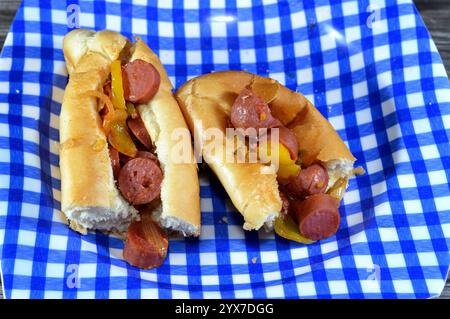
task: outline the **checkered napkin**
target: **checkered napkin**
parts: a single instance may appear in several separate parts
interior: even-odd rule
[[[449,266],[450,226],[450,150],[450,88],[447,75],[435,45],[411,1],[260,1],[148,1],[48,1],[24,0],[16,16],[0,58],[0,256],[6,298],[286,298],[423,298],[439,295],[443,288]],[[122,241],[117,238],[97,233],[82,236],[68,229],[60,211],[60,175],[58,165],[58,119],[67,76],[61,47],[63,37],[75,24],[78,11],[80,27],[118,31],[129,37],[139,35],[159,54],[174,85],[178,87],[191,77],[220,70],[244,70],[275,78],[292,89],[304,93],[332,123],[368,174],[352,179],[341,208],[342,224],[336,236],[308,246],[289,241],[264,232],[243,232],[243,220],[235,211],[219,182],[208,169],[201,172],[202,236],[198,239],[172,239],[167,261],[158,269],[143,271],[128,265],[121,259]]]

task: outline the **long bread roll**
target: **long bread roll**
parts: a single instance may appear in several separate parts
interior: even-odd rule
[[[155,209],[161,226],[179,231],[186,235],[200,235],[200,209],[199,188],[196,163],[176,164],[168,154],[173,144],[169,137],[172,130],[176,128],[187,128],[181,112],[171,92],[172,87],[163,66],[156,55],[139,38],[133,45],[119,33],[108,31],[94,31],[79,29],[70,32],[64,39],[63,50],[69,75],[69,81],[65,91],[60,118],[60,157],[62,201],[61,208],[69,220],[71,228],[82,233],[92,230],[115,231],[124,232],[132,221],[138,218],[138,211],[126,201],[119,191],[115,182],[108,150],[108,146],[97,107],[98,99],[87,92],[94,90],[101,92],[110,72],[112,62],[118,59],[123,59],[124,51],[130,60],[140,59],[151,63],[158,70],[161,80],[157,93],[149,103],[139,105],[137,109],[151,137],[164,176],[161,186],[161,205]],[[175,182],[178,177],[182,178],[184,184]]]
[[[208,128],[219,128],[225,136],[225,130],[229,125],[231,107],[242,90],[249,88],[260,96],[269,105],[272,115],[294,132],[298,143],[302,163],[308,165],[315,162],[320,162],[327,167],[330,186],[340,177],[351,176],[355,159],[345,144],[331,125],[309,101],[301,94],[289,89],[272,79],[241,71],[224,71],[209,74],[194,78],[187,82],[177,91],[175,95],[191,130],[201,137]],[[244,229],[258,229],[265,224],[269,226],[272,220],[277,217],[281,209],[281,200],[279,194],[276,171],[267,173],[267,166],[257,163],[251,164],[225,163],[221,157],[206,156],[205,160],[210,166],[220,180],[232,201],[245,220]]]
[[[199,184],[196,164],[192,161],[186,162],[178,162],[171,152],[178,142],[172,135],[175,129],[181,129],[189,130],[175,98],[172,93],[172,86],[164,68],[156,54],[140,39],[136,37],[136,41],[130,61],[140,59],[150,63],[157,69],[161,77],[161,82],[158,92],[148,104],[138,106],[138,110],[155,145],[158,158],[164,172],[164,177],[161,187],[161,193],[162,209],[160,217],[161,226],[181,231],[186,235],[200,235],[200,213]],[[190,147],[191,153],[187,156],[193,159],[192,147]]]

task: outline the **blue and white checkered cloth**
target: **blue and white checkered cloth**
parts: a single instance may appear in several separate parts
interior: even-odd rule
[[[450,226],[450,150],[450,84],[438,52],[411,0],[343,1],[335,0],[299,1],[248,0],[212,1],[99,1],[47,1],[25,0],[18,11],[7,38],[0,60],[0,254],[5,294],[9,298],[297,298],[423,298],[439,295],[443,288],[449,266]],[[59,113],[67,76],[61,47],[64,35],[70,30],[66,21],[74,6],[67,12],[69,4],[78,4],[80,27],[116,30],[129,37],[139,35],[158,53],[176,88],[192,77],[219,70],[244,70],[275,78],[290,88],[304,93],[332,123],[368,174],[352,179],[341,209],[342,225],[335,237],[307,246],[285,240],[263,232],[243,232],[241,221],[216,178],[208,170],[201,175],[202,234],[200,239],[172,239],[167,261],[158,269],[143,271],[128,265],[121,258],[122,240],[99,233],[82,236],[68,229],[60,211],[60,176],[58,163]]]

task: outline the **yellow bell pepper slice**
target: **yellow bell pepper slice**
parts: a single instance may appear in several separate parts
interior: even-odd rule
[[[299,164],[298,166],[291,158],[291,154],[290,156],[289,151],[282,143],[278,143],[278,166],[279,164],[277,175],[281,178],[286,179],[297,175],[301,168]],[[269,160],[269,162],[274,162],[273,157],[275,154],[272,155],[272,150],[270,141],[259,147],[266,146],[262,150],[266,152],[260,155],[261,159]]]
[[[285,179],[292,177],[297,175],[301,168],[300,165],[298,165],[292,160],[288,149],[282,144],[278,142],[278,158],[279,168],[277,173],[278,177]],[[270,160],[268,161],[273,162],[273,157],[275,154],[272,155],[270,141],[265,144],[266,148],[265,147],[266,154],[263,154],[262,157]]]
[[[288,179],[297,175],[300,170],[300,166],[295,164],[290,164],[284,165],[280,164],[279,167],[277,174],[279,178]]]
[[[126,107],[128,115],[129,116],[134,119],[138,116],[136,109],[133,103],[129,102],[127,102],[126,105]]]
[[[299,164],[298,166],[291,158],[289,151],[283,144],[279,143],[279,168],[277,173],[278,177],[285,179],[296,176],[299,172],[301,168]]]
[[[124,97],[123,83],[122,78],[122,69],[120,60],[114,60],[111,65],[111,80],[112,100],[113,104],[116,109],[126,110],[126,105]]]
[[[287,165],[295,163],[291,158],[288,150],[283,144],[279,143],[278,144],[278,154],[279,164],[282,165]],[[262,150],[266,153],[261,155],[264,159],[268,159],[271,163],[273,161],[272,156],[276,156],[274,155],[276,154],[272,155],[272,153],[271,142],[269,141],[262,144],[260,146],[261,149],[264,145],[265,149]]]
[[[132,157],[136,157],[137,149],[128,131],[126,122],[127,116],[127,112],[123,110],[116,110],[112,118],[108,120],[108,125],[107,123],[108,131],[108,140],[112,147],[113,147],[119,152],[126,155]],[[108,112],[107,116],[110,114]]]
[[[111,65],[111,79],[112,103],[114,107],[114,110],[109,110],[108,114],[105,116],[103,126],[106,134],[107,134],[109,143],[119,152],[131,157],[136,157],[137,149],[128,131],[126,120],[128,116],[128,111],[132,109],[127,107],[124,96],[121,61],[119,60],[114,60]]]
[[[338,200],[339,202],[341,201],[348,186],[348,177],[341,177],[335,182],[333,186],[331,186],[327,192],[327,194]]]
[[[290,155],[289,151],[283,144],[279,143],[279,162],[280,166],[287,165],[295,165],[295,161],[292,160]]]
[[[108,138],[109,143],[118,151],[121,153],[131,157],[136,157],[137,149],[130,136],[127,129],[125,122],[114,121],[111,125],[110,132]]]
[[[283,215],[276,218],[274,222],[274,229],[276,234],[286,239],[294,241],[305,244],[310,244],[316,242],[301,235],[299,229],[298,224],[288,215]]]

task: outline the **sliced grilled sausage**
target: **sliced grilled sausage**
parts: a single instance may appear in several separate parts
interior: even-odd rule
[[[130,264],[143,269],[147,269],[160,266],[164,261],[166,257],[168,248],[168,239],[167,235],[151,218],[148,214],[141,214],[141,221],[135,221],[128,228],[123,254],[124,259]]]
[[[120,173],[120,159],[119,152],[114,148],[110,145],[109,146],[109,156],[110,156],[113,173],[114,179],[117,179]]]
[[[293,161],[296,161],[298,158],[299,149],[297,140],[295,134],[288,128],[282,125],[280,126],[271,128],[268,132],[267,140],[270,141],[274,130],[278,129],[279,142],[289,151],[290,156]]]
[[[280,121],[272,116],[268,105],[264,101],[248,88],[244,88],[240,93],[233,104],[231,110],[230,118],[232,125],[236,128],[243,128],[241,129],[253,128],[257,129],[262,128],[270,128],[282,125]]]
[[[283,126],[279,126],[281,127],[278,127],[279,131],[279,137],[280,143],[286,147],[288,149],[291,159],[295,161],[298,159],[298,155],[299,149],[297,140],[295,134],[289,129]]]
[[[127,124],[129,128],[133,134],[147,149],[151,149],[152,148],[152,144],[150,136],[141,118],[139,116],[135,118],[130,118],[127,120]]]
[[[328,184],[329,178],[328,174],[326,170],[322,165],[318,164],[313,164],[308,167],[301,170],[296,176],[291,178],[289,182],[285,187],[291,194],[295,196],[300,198],[311,195],[325,192]]]
[[[122,69],[123,87],[125,100],[131,102],[140,104],[149,102],[158,91],[160,83],[160,75],[156,68],[151,64],[143,60],[137,59],[124,65]]]
[[[134,158],[126,156],[127,155],[119,154],[119,158],[120,157],[122,163],[125,164],[135,158],[147,158],[152,160],[159,165],[159,163],[158,159],[155,155],[150,152],[146,151],[138,151],[136,154],[136,156]]]
[[[137,158],[147,158],[152,160],[158,163],[158,159],[155,155],[150,152],[146,151],[138,151],[136,155]]]
[[[118,181],[121,194],[132,204],[135,205],[147,204],[160,195],[160,191],[163,174],[159,166],[154,160],[147,158],[141,158],[143,157],[130,160],[124,165],[120,172]]]
[[[302,235],[311,240],[321,240],[335,234],[339,227],[340,219],[337,200],[330,196],[331,195],[321,193],[310,196],[301,201],[295,201],[293,204],[293,209],[297,218],[296,218],[299,225],[299,230]]]

